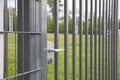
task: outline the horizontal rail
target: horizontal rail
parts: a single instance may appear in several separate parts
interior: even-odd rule
[[[8,77],[9,78],[0,79],[3,80],[7,80],[15,78],[26,75],[32,73],[42,70],[42,68],[38,68],[40,69],[37,69],[29,71],[23,73],[17,74],[19,75]]]
[[[0,31],[0,34],[8,33],[21,34],[43,34],[40,32],[29,32],[17,31],[11,31],[13,32],[9,31]]]

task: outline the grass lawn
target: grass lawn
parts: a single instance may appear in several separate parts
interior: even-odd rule
[[[15,53],[14,55],[15,46],[14,42],[15,42],[14,36],[13,34],[9,34],[9,39],[8,37],[9,41],[8,48],[9,54],[8,52],[9,56],[8,54],[9,59],[8,57],[9,67],[8,65],[9,69],[8,67],[9,72],[9,76],[11,76],[15,74],[15,69],[14,71],[15,67],[14,69],[15,66],[14,61]],[[68,41],[68,46],[69,44],[68,51],[68,74],[69,74],[68,76],[69,80],[72,80],[72,35],[69,35],[68,38],[69,38]],[[60,76],[59,75],[60,80],[64,80],[64,52],[60,52],[59,55],[59,74]],[[79,39],[77,35],[76,44],[76,79],[79,80]],[[83,75],[82,73],[83,77],[83,80],[85,80],[85,36],[83,36],[83,47],[82,45],[83,53],[82,58],[83,62],[82,60],[83,64],[82,67],[83,67],[82,71]],[[50,64],[49,66],[48,64],[48,80],[54,80],[54,64]],[[88,38],[88,77],[90,77],[90,35]],[[59,36],[59,48],[64,48],[64,36],[65,35],[61,34]],[[48,41],[54,42],[54,35],[52,34],[48,34]],[[118,71],[118,75],[120,75],[120,59],[118,58]],[[119,45],[118,53],[120,53],[120,47]],[[92,64],[93,66],[93,71],[94,69],[94,64]],[[119,38],[119,44],[120,42],[120,36]],[[118,56],[119,58],[120,56],[120,54],[118,54]],[[119,79],[117,80],[120,80],[120,77],[118,76]],[[94,48],[94,43],[93,46]],[[94,49],[92,50],[94,51]],[[93,53],[94,56],[94,52]],[[100,66],[102,66],[101,64]],[[97,41],[98,43],[98,40]],[[93,59],[94,61],[94,58]],[[97,61],[98,63],[98,60]],[[97,66],[98,68],[98,65]]]

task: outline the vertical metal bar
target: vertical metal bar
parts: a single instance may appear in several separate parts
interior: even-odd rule
[[[112,49],[111,47],[112,51],[112,65],[111,63],[112,67],[112,73],[111,77],[112,75],[112,80],[115,80],[115,68],[114,70],[115,66],[115,43],[114,45],[115,39],[114,41],[115,37],[115,21],[114,23],[115,18],[114,15],[115,17],[114,12],[115,12],[114,9],[115,8],[114,5],[115,7],[114,2],[116,0],[113,0],[112,5]]]
[[[18,73],[21,73],[27,71],[31,68],[31,65],[30,65],[32,62],[31,63],[29,62],[33,60],[31,58],[30,60],[30,55],[33,54],[33,53],[28,50],[31,50],[32,52],[33,48],[29,49],[29,42],[30,44],[29,39],[29,35],[23,34],[18,34],[18,46],[17,44],[18,48],[18,56],[17,54],[18,60]],[[31,24],[29,24],[29,20],[30,21],[29,18],[30,14],[29,7],[30,7],[32,11],[32,7],[29,6],[30,2],[29,4],[30,0],[18,0],[17,4],[18,2],[18,31],[24,31],[22,32],[27,31],[27,32],[29,31],[29,27],[31,28],[33,21],[32,23],[30,22]],[[27,76],[19,77],[18,80],[22,80],[26,79],[25,80],[29,79],[29,75],[25,75]],[[32,68],[34,65],[33,66],[34,62],[33,61]],[[30,19],[33,20],[33,19],[34,18]],[[33,17],[32,15],[31,17]]]
[[[73,20],[72,24],[73,26],[72,30],[73,28],[72,39],[72,44],[73,42],[72,47],[72,52],[73,50],[72,55],[72,60],[73,58],[72,62],[73,60],[72,64],[73,76],[73,80],[76,80],[76,0],[72,0],[73,2],[72,6],[73,10],[73,15],[72,13]]]
[[[22,36],[22,56],[21,54],[22,60],[22,68],[21,66],[22,70],[21,72],[24,73],[25,69],[24,71],[24,63],[25,65],[24,60],[25,62],[24,57],[24,33]],[[22,0],[22,7],[21,5],[22,9],[22,17],[21,15],[22,19],[22,25],[21,23],[22,27],[21,25],[21,31],[24,31],[24,23],[25,25],[24,20],[24,0]],[[25,79],[23,75],[23,80]]]
[[[24,59],[23,59],[23,64],[25,64],[23,65],[23,70],[25,72],[28,71],[30,69],[30,65],[31,63],[30,63],[30,60],[32,60],[32,59],[30,59],[30,51],[29,51],[30,49],[29,49],[29,35],[28,34],[26,35],[26,34],[23,34],[22,37],[23,40],[22,40],[23,42],[22,42],[23,44],[22,44],[23,56],[22,56]],[[23,25],[22,25],[22,30],[24,32],[24,31],[28,31],[29,32],[29,28],[30,26],[29,26],[29,0],[23,0],[23,3],[22,4],[23,4],[23,16],[22,16],[23,20],[22,21],[23,22]],[[29,75],[24,76],[24,80],[26,80],[29,79]],[[29,59],[30,59],[30,60]],[[34,65],[34,64],[33,64]]]
[[[96,80],[97,78],[97,74],[96,76],[97,72],[97,0],[95,0],[95,11],[94,24],[94,79]]]
[[[65,65],[64,70],[64,80],[68,80],[68,0],[64,0],[64,31],[65,29],[64,38],[64,48],[65,50],[64,55],[64,67]]]
[[[118,38],[119,40],[118,35],[119,37],[118,32],[119,28],[118,15],[118,0],[116,0],[116,80],[118,80]]]
[[[34,55],[35,57],[34,57],[34,61],[36,62],[34,64],[36,65],[34,67],[33,69],[37,69],[37,68],[40,68],[41,66],[40,64],[41,64],[41,60],[38,57],[40,52],[39,50],[40,50],[40,46],[39,45],[40,45],[40,41],[37,40],[40,40],[40,35],[34,35],[34,44],[35,44],[34,48],[35,50],[34,51],[35,54]],[[36,2],[34,2],[34,25],[35,27],[34,27],[34,32],[40,32],[40,29],[39,28],[41,28],[39,27],[40,26],[39,23],[37,22],[37,20],[41,21],[38,19],[39,16],[38,14],[39,14],[39,10],[41,10],[41,9],[39,9],[39,7],[36,0]],[[36,72],[34,74],[35,75],[35,80],[36,80],[41,77],[41,75],[40,72]],[[39,73],[39,76],[38,76]],[[39,10],[38,9],[39,9]],[[36,16],[37,16],[37,17]],[[42,45],[42,44],[41,44]],[[39,49],[38,48],[39,48]],[[38,60],[39,59],[39,60]]]
[[[113,18],[113,1],[115,0],[111,0],[111,22],[110,20],[111,24],[111,80],[112,80],[113,76],[113,69],[112,71],[113,63],[113,42],[112,44],[113,40],[113,22],[112,24]]]
[[[116,66],[116,0],[114,0],[114,43],[113,41],[114,47],[114,55],[113,53],[114,57],[114,80],[116,80],[116,68],[115,70]]]
[[[106,31],[105,36],[106,36],[105,39],[106,40],[105,45],[105,80],[108,80],[108,0],[106,0],[106,12],[105,10],[106,16],[105,14],[106,20],[105,18],[106,22],[105,20],[106,23],[105,30],[106,28],[105,33]]]
[[[30,11],[29,15],[30,14],[29,18],[30,22],[29,21],[30,29],[28,30],[35,32],[42,32],[42,34],[40,35],[29,35],[30,39],[29,38],[30,42],[30,45],[29,43],[30,47],[30,70],[33,69],[42,68],[44,69],[40,71],[32,74],[30,74],[30,80],[47,80],[47,72],[46,74],[47,66],[47,51],[45,50],[47,47],[46,32],[47,29],[45,28],[47,28],[46,23],[47,18],[46,15],[46,10],[47,0],[45,0],[42,2],[31,0],[30,1],[30,5],[32,5],[28,7],[30,7]]]
[[[114,5],[113,4],[114,0],[112,0],[111,3],[111,80],[113,79],[113,69],[112,71],[113,67],[113,11],[114,7],[113,9]]]
[[[59,34],[59,22],[58,18],[59,20],[58,13],[58,4],[59,4],[58,0],[55,0],[54,3],[54,21],[55,27],[54,25],[55,30],[54,35],[54,48],[57,49],[58,49],[59,43],[58,45],[59,42],[59,38],[58,40]],[[54,71],[55,71],[54,76],[55,80],[59,80],[59,68],[58,70],[59,66],[59,63],[58,58],[59,60],[58,52],[55,52],[54,58],[55,58],[54,62],[55,60]]]
[[[16,74],[17,70],[17,58],[16,54],[17,56],[16,49],[16,43],[17,45],[16,38],[16,33],[14,34],[15,36],[14,43],[15,51],[14,49],[15,57],[14,55],[15,59],[14,63],[15,71],[15,76],[17,73]],[[16,78],[15,77],[15,79],[16,79]]]
[[[85,27],[86,31],[85,36],[85,80],[88,80],[88,0],[85,0]]]
[[[93,64],[92,66],[93,62],[93,0],[91,0],[91,3],[90,12],[91,10],[90,15],[90,80],[93,80]]]
[[[24,19],[25,15],[24,10],[25,12],[24,6],[25,2],[24,4],[24,0],[21,1],[21,7],[22,9],[21,14],[22,12],[21,18],[22,16],[22,22],[21,20],[22,24],[21,23],[22,27],[21,25],[21,31],[25,32],[24,31],[24,23],[25,25]],[[22,59],[23,57],[22,61],[23,65],[22,63],[23,73],[24,71],[24,45],[22,45]],[[23,40],[22,38],[22,44],[24,44],[24,33],[22,36]]]
[[[8,77],[8,34],[6,32],[4,35],[4,76],[5,78]],[[7,6],[8,0],[4,0],[4,31],[7,31],[8,29],[8,10]]]
[[[30,58],[30,54],[33,52],[30,52],[30,48],[29,50],[30,46],[29,43],[30,45],[29,38],[29,34],[24,34],[21,36],[25,37],[23,39],[23,45],[24,47],[22,48],[26,48],[22,50],[24,50],[24,58],[23,56],[24,60],[24,72],[30,70],[30,64],[34,65],[34,63],[30,63],[30,60],[33,60],[31,59]],[[30,22],[29,18],[30,14],[29,10],[30,12],[29,6],[30,8],[30,0],[24,0],[23,7],[24,12],[23,10],[24,14],[23,12],[24,16],[23,14],[23,22],[24,26],[23,24],[22,29],[23,33],[25,31],[29,32],[30,26],[32,26],[28,23],[30,23],[29,20]],[[25,80],[29,79],[30,74],[25,76],[24,77]],[[31,20],[33,20],[32,18]],[[31,7],[31,9],[32,9],[32,8]],[[31,48],[31,50],[32,50],[32,49]]]
[[[115,21],[114,19],[115,23],[115,43],[114,41],[115,45],[115,80],[119,79],[117,77],[118,74],[117,73],[117,53],[118,43],[117,45],[118,41],[117,43],[118,39],[117,41],[118,37],[118,15],[117,17],[118,13],[118,2],[119,1],[115,0],[115,5],[114,3],[115,7],[114,5],[115,13],[114,12]]]
[[[102,80],[104,80],[104,16],[105,8],[104,10],[105,6],[105,0],[103,0],[103,13],[102,17],[103,15],[102,20]]]
[[[83,28],[82,23],[82,0],[80,0],[80,1],[79,5],[80,3],[79,8],[80,9],[79,12],[80,10],[79,15],[79,38],[80,42],[79,47],[80,52],[79,57],[79,76],[80,78],[78,79],[82,80],[82,37],[83,33],[82,35],[83,31],[83,30],[82,26]]]
[[[4,77],[4,34],[0,34],[0,60],[1,58],[0,62],[1,66],[0,64],[0,79],[3,79]],[[1,0],[0,3],[0,31],[4,31],[4,0]]]
[[[15,46],[14,44],[15,50],[15,75],[17,75],[17,46],[16,48],[17,44],[17,34],[15,32]],[[15,25],[14,26],[16,31],[17,24],[16,22],[17,22],[15,19]],[[16,0],[15,1],[14,5],[15,3],[15,12],[17,12],[16,9],[17,9],[16,4]],[[15,79],[17,79],[16,77]],[[15,13],[15,15],[16,15],[16,14]],[[13,30],[14,30],[14,29],[13,28]]]
[[[118,66],[117,62],[117,58],[118,48],[118,1],[116,0],[114,0],[114,26],[113,24],[114,28],[114,43],[113,41],[114,47],[114,54],[113,52],[114,58],[114,67],[113,72],[114,70],[114,77],[113,75],[114,79],[115,80],[119,79],[118,78],[118,76],[117,67],[118,69],[117,65]]]
[[[111,22],[110,18],[111,20],[111,15],[110,17],[111,13],[110,11],[111,7],[111,0],[109,0],[109,9],[108,14],[109,12],[108,19],[108,28],[109,32],[108,37],[108,80],[110,80],[110,52],[111,54],[110,50],[111,42],[110,44],[111,39],[110,41],[111,38],[110,34],[111,36],[111,30],[110,32],[111,28],[110,30],[111,24],[110,20]]]
[[[116,0],[114,0],[113,6],[114,4],[113,9],[114,7],[113,12],[113,27],[112,25],[113,29],[113,68],[112,66],[113,72],[113,80],[116,80],[115,74],[116,76],[115,69],[116,64],[115,61],[115,57],[116,53],[115,48],[116,44],[115,43],[116,39],[115,30],[116,26],[115,21],[115,10],[116,12],[115,7],[116,6],[115,3]]]
[[[18,73],[22,73],[23,71],[23,56],[22,58],[23,54],[23,41],[22,37],[24,37],[22,35],[18,35]],[[24,12],[23,8],[24,4],[23,6],[23,0],[18,0],[18,30],[21,31],[22,31],[23,27],[22,29],[23,25],[23,21],[25,21],[23,19],[24,15],[23,11]],[[24,80],[24,77],[18,77],[18,80]],[[22,46],[22,47],[21,48],[21,46]],[[22,64],[22,65],[21,66],[21,64]]]
[[[35,15],[36,13],[35,18],[36,16],[35,20],[36,26],[36,30],[34,31],[38,32],[42,32],[42,34],[40,35],[36,35],[36,69],[39,68],[44,68],[40,71],[36,72],[36,80],[47,80],[47,51],[45,50],[47,47],[47,13],[46,15],[47,11],[47,0],[45,0],[40,2],[38,1],[34,1],[36,6],[35,11]]]
[[[99,0],[99,20],[98,24],[99,30],[99,43],[98,56],[98,80],[101,80],[101,0]]]

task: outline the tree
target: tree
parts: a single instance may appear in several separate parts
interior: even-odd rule
[[[69,33],[71,34],[73,30],[72,29],[72,19],[69,15],[68,20],[68,25]]]
[[[120,19],[119,21],[119,30],[120,28]]]
[[[52,17],[55,17],[53,16],[54,14],[54,0],[48,0],[48,2],[47,2],[49,7],[51,8],[49,12],[53,13],[52,14]],[[60,4],[59,5],[61,8],[63,5],[64,4]],[[59,7],[59,11],[63,11],[60,9]],[[59,3],[62,1],[60,0],[59,0]]]
[[[54,23],[53,19],[51,19],[48,15],[47,20],[47,32],[50,33],[54,33]]]

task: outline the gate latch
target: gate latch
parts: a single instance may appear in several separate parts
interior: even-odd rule
[[[56,49],[50,48],[46,50],[49,52],[57,52],[64,51],[64,49]]]

